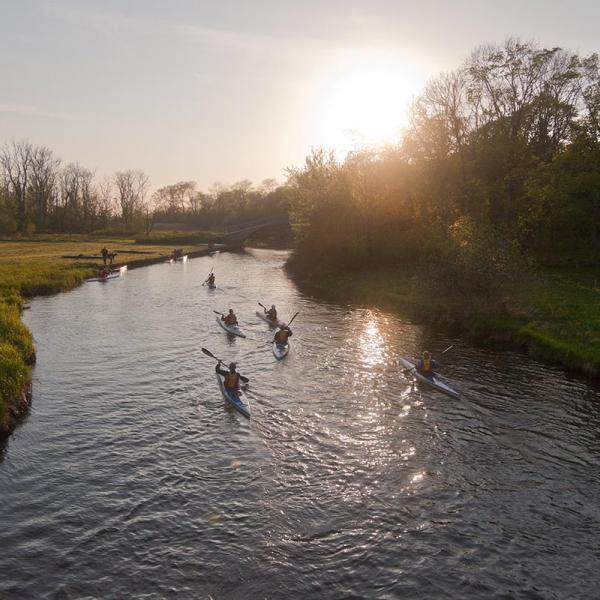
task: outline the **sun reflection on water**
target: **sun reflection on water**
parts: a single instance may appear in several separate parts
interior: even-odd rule
[[[368,313],[366,322],[359,338],[358,343],[361,354],[361,358],[364,365],[368,367],[383,364],[385,359],[384,343],[384,339],[380,329],[378,321],[374,317],[372,313]]]

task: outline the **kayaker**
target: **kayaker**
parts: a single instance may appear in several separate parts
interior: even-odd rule
[[[429,351],[423,351],[422,358],[417,361],[416,368],[419,373],[424,376],[428,377],[432,377],[434,374],[434,369],[439,369],[440,366],[438,362],[431,358]]]
[[[267,318],[275,323],[277,322],[277,311],[275,305],[271,305],[270,309],[265,311],[265,314]]]
[[[228,314],[225,316],[221,316],[221,320],[227,325],[231,326],[232,325],[237,325],[238,323],[236,315],[234,313],[233,309],[230,308]]]
[[[282,324],[279,329],[275,334],[274,341],[277,345],[282,346],[286,345],[288,340],[293,334],[290,328],[286,324]]]
[[[215,285],[215,277],[214,273],[212,273],[208,276],[207,281],[208,285],[213,286]]]
[[[236,369],[236,363],[229,363],[229,370],[227,371],[219,368],[219,364],[218,362],[215,368],[216,372],[224,377],[224,386],[226,390],[239,392],[240,388],[240,376]]]
[[[103,279],[107,278],[110,274],[110,268],[107,266],[103,266],[100,270],[100,272],[99,277]]]

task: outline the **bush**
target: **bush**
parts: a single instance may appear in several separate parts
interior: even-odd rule
[[[16,349],[7,343],[0,343],[0,421],[4,421],[10,406],[22,393],[27,382],[28,376],[28,369],[22,357]]]

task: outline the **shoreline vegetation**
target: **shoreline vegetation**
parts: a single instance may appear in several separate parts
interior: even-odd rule
[[[459,68],[431,80],[410,107],[409,125],[396,145],[349,152],[343,159],[324,149],[314,149],[301,166],[289,170],[290,219],[295,233],[296,250],[287,267],[302,282],[323,295],[350,298],[361,304],[391,307],[422,322],[467,333],[472,339],[519,347],[539,357],[597,378],[600,364],[600,60],[597,54],[585,56],[560,48],[545,48],[510,38],[502,44],[477,47]]]
[[[565,268],[546,269],[517,291],[510,304],[506,304],[497,313],[466,313],[461,305],[452,305],[442,296],[433,295],[430,289],[420,281],[418,274],[403,274],[394,269],[373,269],[340,273],[309,273],[299,270],[292,259],[286,267],[293,279],[304,292],[323,299],[391,311],[424,326],[433,327],[465,337],[477,345],[523,351],[535,358],[598,381],[600,374],[600,269],[583,268],[574,272]]]
[[[26,306],[26,300],[35,296],[50,295],[70,290],[84,283],[86,279],[97,275],[103,260],[84,257],[98,255],[103,245],[118,251],[114,268],[127,264],[129,270],[164,261],[170,255],[170,246],[179,244],[185,253],[195,256],[208,255],[209,249],[207,244],[215,240],[218,233],[208,232],[196,232],[193,236],[186,234],[161,234],[138,240],[115,237],[98,237],[82,235],[44,235],[18,239],[0,239],[0,438],[10,434],[26,414],[32,401],[30,377],[30,369],[36,359],[33,337],[21,319],[21,315]],[[63,258],[66,256],[81,256],[82,258]]]

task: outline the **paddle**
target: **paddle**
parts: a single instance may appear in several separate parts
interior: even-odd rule
[[[207,349],[203,347],[202,346],[201,350],[204,354],[214,359],[220,364],[226,364],[222,360],[215,356]],[[247,383],[250,381],[249,378],[245,377],[246,376],[239,375],[240,379],[241,380],[245,383]]]
[[[265,312],[267,312],[267,309],[266,308],[262,303],[258,302],[258,305],[262,307]]]
[[[209,274],[205,280],[202,285],[203,286],[207,283],[209,278],[213,271],[214,267],[212,267],[210,272],[209,273]]]
[[[299,312],[297,312],[291,319],[287,324],[288,327],[299,314]]]

